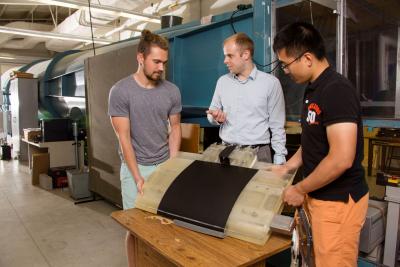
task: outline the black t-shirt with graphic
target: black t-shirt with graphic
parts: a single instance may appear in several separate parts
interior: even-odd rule
[[[330,68],[327,68],[313,83],[309,84],[306,89],[303,101],[302,120],[301,119],[302,131],[301,141],[304,178],[307,177],[327,155],[329,151],[329,145],[327,137],[326,127],[332,124],[344,122],[352,122],[357,123],[358,128],[357,137],[357,145],[355,158],[352,167],[347,170],[339,177],[329,184],[308,194],[312,197],[321,200],[348,201],[349,193],[355,202],[357,201],[369,191],[364,176],[364,169],[361,163],[363,159],[363,134],[360,103],[355,89],[347,79]]]

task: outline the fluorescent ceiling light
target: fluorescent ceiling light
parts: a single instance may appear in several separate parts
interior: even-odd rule
[[[34,6],[41,5],[39,6],[43,5],[47,5],[49,4],[34,2],[29,2],[25,0],[26,1],[20,0],[10,0],[8,1],[1,1],[0,5],[22,5],[27,6],[36,5]]]
[[[47,60],[48,58],[39,57],[33,56],[15,55],[12,55],[8,56],[0,56],[0,61],[1,63],[16,64],[27,64],[37,60]]]
[[[17,58],[14,57],[0,56],[0,59],[13,60]]]
[[[51,32],[35,31],[34,30],[20,29],[2,26],[0,26],[0,32],[4,33],[20,35],[27,36],[37,37],[62,40],[71,41],[90,43],[92,42],[92,39],[88,37],[84,37],[73,35],[67,34],[63,34]],[[93,41],[94,43],[103,44],[109,44],[113,42],[111,41],[106,39],[94,38]]]
[[[59,6],[76,9],[79,9],[81,5],[81,2],[78,2],[72,1],[72,3],[69,3],[69,1],[44,0],[27,0],[27,2],[39,3],[42,4]]]
[[[92,11],[94,11],[122,17],[138,19],[138,20],[143,21],[151,22],[160,24],[160,18],[149,14],[145,14],[115,7],[95,4],[90,3],[90,7]],[[77,9],[82,8],[88,9],[89,5],[88,2],[81,2],[74,0],[27,0],[27,2],[32,2],[45,4],[52,5],[60,6]]]

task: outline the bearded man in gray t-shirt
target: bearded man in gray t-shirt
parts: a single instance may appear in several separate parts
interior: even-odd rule
[[[109,97],[109,108],[108,112],[111,122],[120,144],[121,166],[120,176],[121,182],[121,191],[124,209],[133,208],[137,192],[143,194],[143,185],[148,176],[153,172],[157,165],[176,155],[180,148],[181,134],[180,122],[181,98],[179,89],[173,84],[161,78],[168,58],[168,41],[162,37],[152,33],[148,30],[144,30],[138,46],[137,56],[138,66],[137,72],[119,81],[112,87]],[[129,266],[134,266],[134,239],[128,231],[126,241]],[[169,125],[172,130],[168,131]]]

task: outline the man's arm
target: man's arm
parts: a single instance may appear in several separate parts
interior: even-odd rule
[[[299,183],[294,186],[290,186],[284,193],[284,201],[291,205],[296,206],[301,205],[304,200],[304,196],[305,194],[316,190],[330,183],[339,177],[348,169],[352,166],[356,154],[357,136],[357,123],[347,122],[343,123],[338,123],[327,126],[327,134],[329,146],[329,151],[327,155],[318,165],[313,172]]]
[[[181,140],[181,132],[180,117],[180,113],[176,114],[174,114],[169,116],[169,118],[171,130],[169,137],[169,145],[170,157],[172,158],[176,156],[180,148]]]
[[[285,164],[281,165],[274,165],[271,167],[272,171],[276,172],[278,174],[286,174],[298,169],[302,164],[302,149],[300,146],[299,148],[296,152]]]
[[[336,179],[352,166],[356,154],[357,136],[357,123],[337,123],[327,127],[327,134],[329,145],[329,153],[309,176],[300,183],[299,187],[306,193],[314,191],[330,183]]]
[[[226,113],[224,113],[222,109],[223,109],[221,102],[221,98],[219,90],[220,84],[220,80],[218,80],[217,83],[211,103],[209,108],[206,112],[207,114],[207,118],[210,123],[211,124],[215,125],[219,125],[225,122],[226,118]]]
[[[114,129],[116,135],[118,139],[125,162],[127,165],[135,180],[139,193],[143,193],[142,189],[144,182],[144,180],[139,171],[135,153],[131,142],[130,129],[130,122],[128,117],[111,117],[111,122]]]
[[[284,98],[281,86],[279,82],[280,81],[276,81],[268,101],[268,109],[269,119],[268,123],[271,131],[271,147],[275,152],[273,160],[273,164],[282,164],[286,162],[285,156],[287,155],[286,142],[286,135],[284,126],[286,118],[285,115],[285,105]]]

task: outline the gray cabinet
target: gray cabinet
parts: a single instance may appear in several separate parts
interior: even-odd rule
[[[38,127],[38,83],[37,79],[28,79],[18,78],[11,81],[10,88],[10,105],[11,115],[12,149],[12,157],[16,157],[22,160],[28,160],[27,144],[20,141],[23,137],[23,128],[33,128]]]

